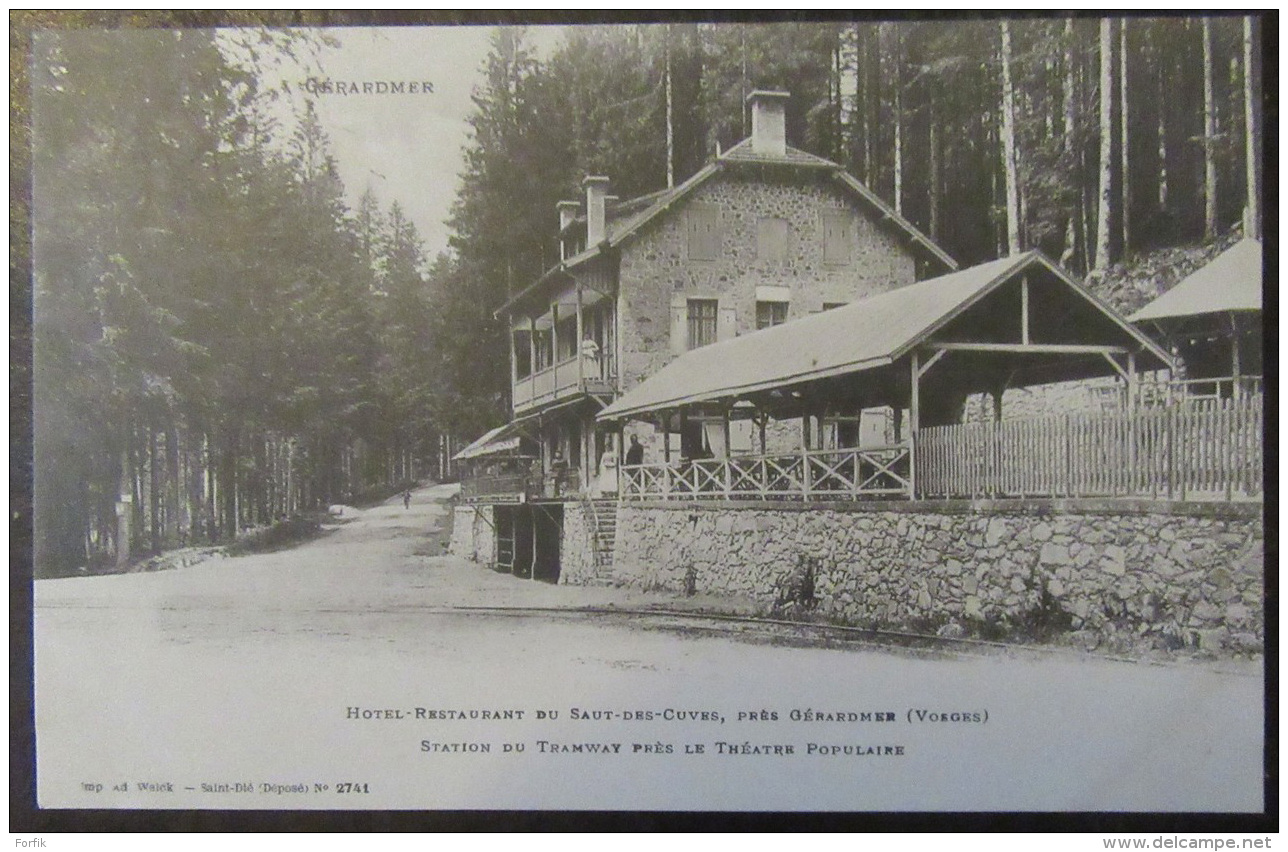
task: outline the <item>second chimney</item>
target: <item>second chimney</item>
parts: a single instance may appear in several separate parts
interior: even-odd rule
[[[790,96],[787,92],[777,91],[755,90],[746,97],[752,112],[752,125],[751,148],[754,154],[781,157],[786,155],[785,111],[786,103]]]
[[[606,210],[606,200],[610,179],[603,176],[586,176],[582,182],[586,192],[586,211],[587,231],[586,248],[590,249],[602,242],[605,236]]]

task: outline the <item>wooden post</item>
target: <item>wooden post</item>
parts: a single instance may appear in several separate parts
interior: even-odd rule
[[[512,323],[509,331],[510,353],[510,370],[512,387],[518,382],[517,369],[517,356],[514,327]]]
[[[1025,345],[1030,345],[1030,302],[1029,281],[1026,274],[1021,281],[1021,343]]]
[[[763,456],[767,453],[766,435],[766,431],[768,416],[765,412],[760,412],[757,417],[757,421],[759,434],[760,455]]]
[[[1127,462],[1129,485],[1127,489],[1128,494],[1134,493],[1137,489],[1136,464],[1137,459],[1136,438],[1136,417],[1138,406],[1138,385],[1136,373],[1135,351],[1129,351],[1127,355],[1128,373],[1128,405],[1126,414],[1127,446],[1128,455]]]
[[[1241,371],[1240,354],[1240,341],[1239,324],[1236,316],[1232,312],[1230,316],[1232,331],[1231,345],[1232,367],[1232,381],[1233,385],[1232,394],[1233,399],[1237,402],[1241,399],[1241,388],[1240,375]]]
[[[584,360],[582,352],[582,346],[584,339],[584,326],[582,296],[582,286],[579,278],[575,288],[576,310],[576,339],[575,354],[577,365],[578,389],[584,388]]]
[[[730,416],[730,411],[726,406],[722,413],[722,425],[724,445],[724,453],[723,468],[724,478],[723,485],[725,498],[730,499],[732,490],[732,473],[731,466],[732,462]]]
[[[917,494],[916,483],[916,444],[919,427],[919,386],[920,368],[919,353],[914,349],[911,354],[910,363],[909,432],[908,440],[909,450],[909,499],[916,499]]]
[[[535,317],[529,316],[529,345],[530,351],[529,378],[534,377],[538,370]],[[533,397],[535,395],[535,378],[532,384]]]
[[[670,417],[669,412],[663,411],[661,414],[661,418],[660,422],[664,438],[664,461],[669,467],[671,459],[669,421]]]
[[[552,324],[551,333],[551,365],[553,370],[552,393],[552,398],[557,398],[559,385],[558,365],[560,360],[558,329],[559,320],[558,301],[551,305]]]

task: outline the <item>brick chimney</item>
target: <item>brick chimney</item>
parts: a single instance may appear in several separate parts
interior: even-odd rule
[[[786,155],[785,113],[786,103],[790,96],[788,92],[757,90],[750,93],[746,100],[750,105],[752,113],[752,126],[751,149],[754,154],[782,157]]]
[[[586,194],[587,237],[586,244],[587,249],[593,248],[604,240],[606,216],[605,211],[607,193],[610,181],[606,176],[586,176],[583,181]]]

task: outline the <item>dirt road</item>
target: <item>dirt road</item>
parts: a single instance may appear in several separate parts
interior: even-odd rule
[[[400,499],[356,513],[316,542],[283,552],[212,561],[159,573],[40,581],[34,590],[39,794],[43,806],[182,808],[485,808],[1057,810],[1261,810],[1262,682],[1258,666],[1140,665],[1041,654],[924,654],[894,650],[791,647],[627,617],[479,610],[475,607],[638,608],[667,598],[608,588],[572,588],[519,580],[443,554],[446,488],[427,488],[405,510]]]

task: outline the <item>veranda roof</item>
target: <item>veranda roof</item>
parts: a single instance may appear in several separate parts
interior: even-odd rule
[[[506,424],[488,431],[484,434],[453,456],[453,460],[461,461],[514,450],[519,447],[520,439],[513,428],[513,424]]]
[[[1090,294],[1039,252],[1027,252],[912,284],[840,307],[685,353],[603,410],[597,418],[611,420],[703,402],[732,399],[800,383],[889,366],[1000,285],[1026,270],[1038,266],[1075,291],[1138,349],[1150,352],[1160,363],[1168,363],[1166,354],[1113,310]]]
[[[1178,318],[1235,311],[1260,311],[1262,307],[1263,274],[1262,269],[1262,243],[1258,240],[1247,238],[1235,244],[1130,317],[1132,322]]]

